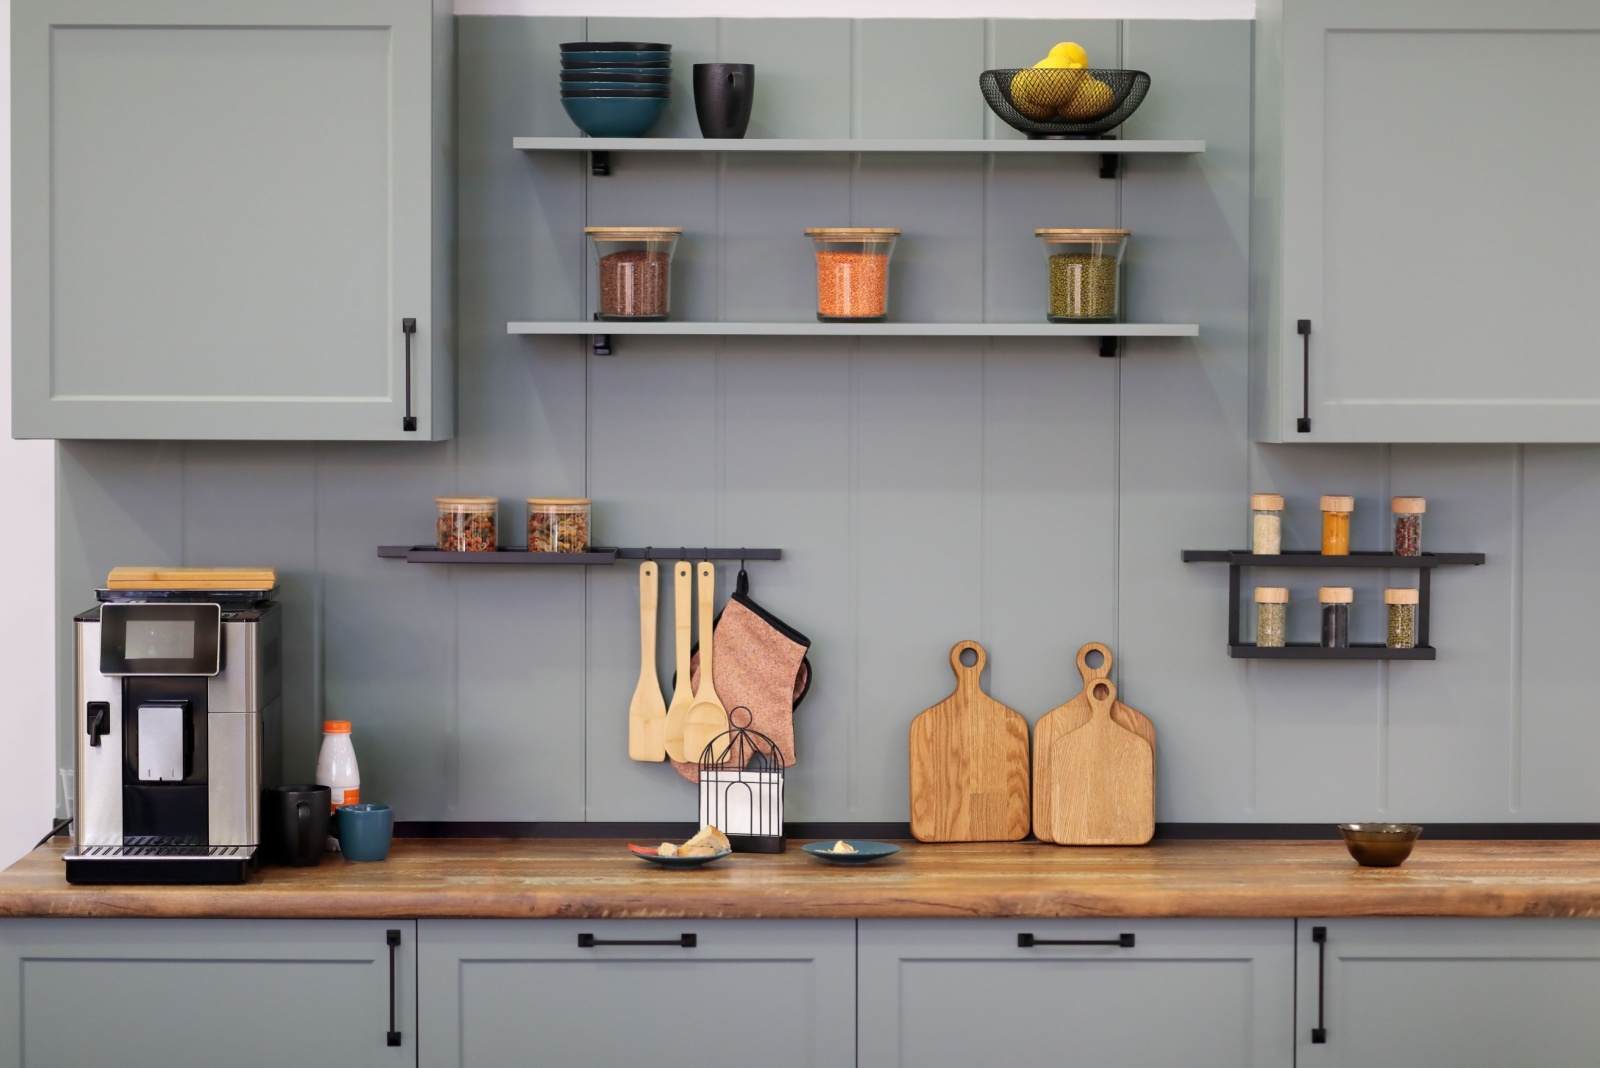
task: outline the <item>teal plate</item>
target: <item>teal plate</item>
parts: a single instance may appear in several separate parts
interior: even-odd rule
[[[821,842],[809,843],[802,846],[804,851],[819,859],[842,865],[860,865],[870,863],[899,852],[901,847],[890,843],[855,840],[843,840],[857,852],[852,853],[840,853],[831,851],[835,842]]]
[[[684,857],[678,856],[665,857],[657,854],[657,847],[646,847],[629,843],[627,847],[634,855],[642,859],[667,868],[695,868],[723,858],[732,853],[731,849],[713,855]]]

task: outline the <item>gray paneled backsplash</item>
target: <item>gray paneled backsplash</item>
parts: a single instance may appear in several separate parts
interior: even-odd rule
[[[458,439],[443,444],[61,443],[58,457],[62,716],[70,699],[70,618],[115,563],[274,563],[284,579],[289,775],[309,776],[323,716],[353,719],[367,797],[395,802],[402,819],[539,821],[692,819],[695,794],[669,767],[628,761],[625,712],[638,669],[635,568],[451,568],[378,560],[377,545],[430,540],[435,493],[498,493],[504,541],[518,542],[525,495],[591,495],[597,542],[782,546],[784,562],[750,565],[756,597],[814,639],[815,688],[799,712],[788,814],[798,820],[905,820],[909,719],[951,690],[948,647],[974,637],[990,649],[989,691],[1033,720],[1075,693],[1077,646],[1106,639],[1116,652],[1119,689],[1158,726],[1158,817],[1165,821],[1326,821],[1389,815],[1426,821],[1595,820],[1600,719],[1595,713],[1600,573],[1577,554],[1600,519],[1600,447],[1251,446],[1246,428],[1251,25],[1238,22],[651,20],[465,17],[458,20]],[[663,133],[694,134],[690,63],[755,59],[759,72],[752,136],[1010,136],[983,113],[974,82],[983,66],[1022,62],[1062,38],[1089,43],[1092,58],[1152,71],[1155,88],[1126,135],[1206,139],[1203,156],[1134,158],[1116,183],[1098,179],[1093,158],[615,155],[613,177],[592,178],[579,155],[513,152],[512,136],[572,134],[556,96],[556,43],[586,36],[673,41],[676,96]],[[614,357],[591,357],[581,339],[506,336],[506,321],[587,314],[584,222],[684,225],[674,309],[681,317],[804,318],[812,309],[806,225],[901,225],[894,302],[901,318],[1030,320],[1043,313],[1044,269],[1034,226],[1129,226],[1131,318],[1201,324],[1200,339],[1131,340],[1121,360],[1100,360],[1090,339],[619,338]],[[1443,570],[1435,580],[1434,663],[1241,662],[1226,657],[1226,568],[1180,563],[1179,549],[1243,544],[1250,489],[1289,496],[1288,546],[1315,545],[1320,492],[1358,494],[1357,542],[1382,545],[1390,492],[1427,495],[1429,547],[1488,552],[1487,567]],[[1378,628],[1380,574],[1359,575],[1358,631]],[[1295,629],[1313,626],[1314,576],[1296,573]],[[658,660],[670,672],[669,627]]]

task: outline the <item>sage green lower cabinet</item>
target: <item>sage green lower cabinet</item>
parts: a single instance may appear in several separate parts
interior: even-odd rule
[[[213,1065],[234,1068],[339,1068],[415,1066],[416,921],[304,920],[0,919],[0,1068],[182,1068]],[[389,1046],[391,981],[398,1045]],[[400,932],[391,979],[390,931]]]
[[[1542,1068],[1592,1068],[1600,1059],[1600,919],[1370,919],[1300,920],[1298,926],[1298,1015],[1296,1040],[1298,1068],[1451,1068],[1526,1065]],[[1319,1026],[1319,991],[1324,1042],[1313,1042],[1313,1029]],[[1317,929],[1324,931],[1325,944],[1315,942]]]
[[[859,927],[859,1066],[863,1068],[1067,1064],[1098,1068],[1289,1068],[1294,1043],[1289,1028],[1294,1013],[1293,922],[1289,920],[984,920],[861,920]],[[1033,935],[1032,948],[1019,947],[1019,935]],[[1134,935],[1132,947],[1115,944],[1125,933]],[[1114,944],[1039,944],[1056,940]]]
[[[463,920],[419,921],[420,1064],[428,1068],[449,1066],[539,1068],[648,1064],[652,1068],[837,1068],[855,1063],[855,921],[672,920]]]

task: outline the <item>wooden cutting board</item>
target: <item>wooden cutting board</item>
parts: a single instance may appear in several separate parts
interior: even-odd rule
[[[1052,804],[1051,842],[1080,845],[1135,845],[1148,843],[1154,834],[1153,751],[1148,741],[1112,720],[1117,690],[1109,679],[1097,679],[1085,688],[1092,713],[1087,723],[1055,739],[1052,759],[1055,769]]]
[[[1054,785],[1059,772],[1053,756],[1055,740],[1088,722],[1092,712],[1086,690],[1094,680],[1110,677],[1114,656],[1104,643],[1092,642],[1081,647],[1077,655],[1077,665],[1084,688],[1077,696],[1041,717],[1034,730],[1033,827],[1035,836],[1042,841],[1052,841]],[[1154,753],[1155,733],[1153,723],[1143,714],[1118,700],[1114,705],[1112,715],[1113,721],[1144,738]],[[1098,666],[1090,666],[1089,656],[1097,652],[1102,660]]]
[[[115,590],[265,590],[273,588],[277,582],[275,568],[174,567],[125,566],[113,568],[108,575],[107,588]]]
[[[910,791],[911,831],[918,840],[930,842],[1019,840],[1027,835],[1030,824],[1028,723],[1020,714],[985,695],[979,683],[988,658],[981,645],[971,641],[958,643],[951,651],[950,662],[956,678],[956,690],[943,701],[915,716],[910,728]],[[960,657],[970,649],[977,657],[972,667],[964,666]]]

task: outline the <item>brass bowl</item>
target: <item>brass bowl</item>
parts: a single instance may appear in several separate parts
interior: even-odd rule
[[[1420,825],[1396,823],[1353,823],[1338,825],[1348,851],[1359,865],[1369,867],[1398,867],[1408,858],[1422,830]]]

